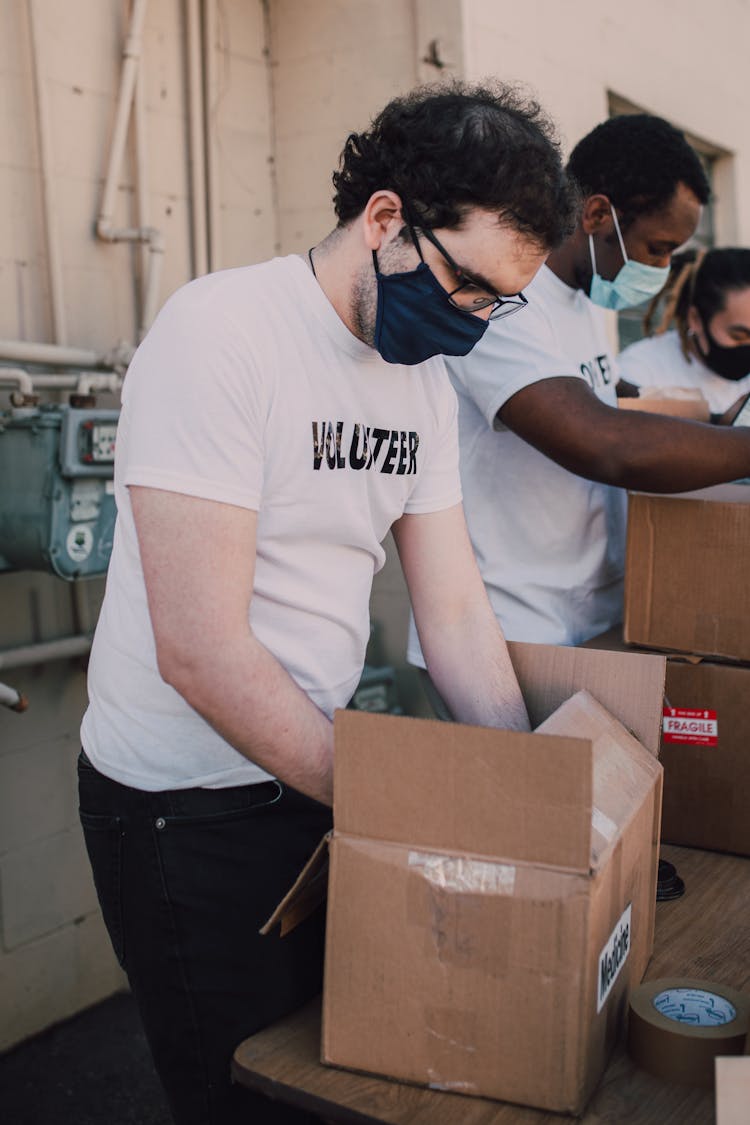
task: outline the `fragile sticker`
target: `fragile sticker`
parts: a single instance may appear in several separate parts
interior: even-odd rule
[[[663,712],[663,743],[691,744],[716,747],[718,744],[718,733],[717,712],[713,710],[676,708],[665,705]]]

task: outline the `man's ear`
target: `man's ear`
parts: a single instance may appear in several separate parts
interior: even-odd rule
[[[401,200],[397,193],[385,188],[374,193],[368,201],[362,214],[363,228],[365,243],[369,250],[377,250],[397,236],[404,224]]]
[[[613,228],[612,206],[608,197],[602,194],[595,194],[585,198],[582,208],[581,217],[581,225],[585,234],[610,234]]]

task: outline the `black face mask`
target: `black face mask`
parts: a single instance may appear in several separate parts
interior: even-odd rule
[[[705,322],[703,326],[708,343],[708,349],[705,353],[700,346],[696,337],[695,343],[697,351],[705,365],[715,373],[725,379],[732,381],[738,381],[750,373],[750,344],[731,347],[719,345],[712,336]]]
[[[465,356],[484,335],[489,322],[467,311],[460,310],[451,304],[447,293],[424,261],[413,270],[385,275],[380,272],[376,254],[373,250],[373,259],[377,282],[377,305],[374,347],[388,363],[414,365],[436,355]]]

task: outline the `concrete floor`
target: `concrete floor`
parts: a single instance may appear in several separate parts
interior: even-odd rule
[[[165,1099],[154,1070],[132,998],[128,992],[119,994],[23,1043],[0,1057],[0,1118],[8,1125],[172,1125]]]

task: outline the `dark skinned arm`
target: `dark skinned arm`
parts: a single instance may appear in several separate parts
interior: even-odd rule
[[[570,472],[594,481],[625,488],[655,492],[681,492],[750,476],[750,428],[721,427],[654,414],[620,410],[602,403],[584,380],[571,377],[557,377],[539,381],[515,393],[499,411],[500,421],[525,441]]]

